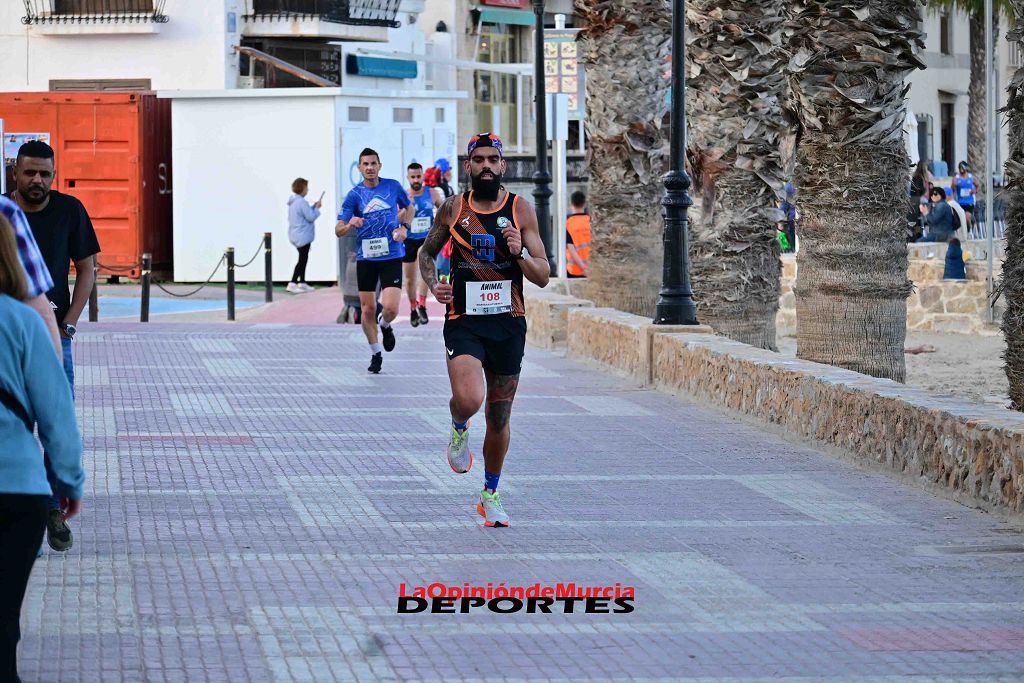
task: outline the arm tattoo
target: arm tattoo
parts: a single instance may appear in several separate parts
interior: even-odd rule
[[[449,238],[449,229],[456,197],[447,198],[438,210],[432,227],[419,251],[418,260],[421,276],[428,287],[432,292],[438,281],[435,258]]]

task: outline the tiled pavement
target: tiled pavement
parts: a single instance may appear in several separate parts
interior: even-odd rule
[[[471,507],[482,480],[482,459],[465,477],[452,474],[444,459],[448,388],[437,320],[425,329],[398,328],[398,350],[386,357],[382,376],[366,376],[367,350],[355,326],[98,324],[85,328],[75,349],[89,482],[72,552],[47,555],[37,563],[26,602],[21,664],[24,681],[133,681],[562,680],[1024,680],[1024,538],[993,519],[687,402],[645,390],[553,355],[530,349],[513,418],[513,444],[501,485],[514,523],[510,529],[485,529]],[[635,585],[636,597],[632,614],[396,614],[398,586],[435,583]],[[482,419],[473,426],[474,448],[480,448]]]

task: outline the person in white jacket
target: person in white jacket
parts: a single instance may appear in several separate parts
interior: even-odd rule
[[[295,179],[292,184],[292,195],[288,198],[289,224],[289,241],[297,248],[299,257],[290,282],[287,286],[287,292],[298,293],[313,291],[315,289],[307,283],[305,274],[310,247],[315,237],[315,221],[320,215],[321,201],[314,202],[311,206],[305,198],[308,192],[308,181],[301,177]]]

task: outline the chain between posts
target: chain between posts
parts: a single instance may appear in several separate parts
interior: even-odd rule
[[[225,260],[227,255],[225,253],[220,259],[208,278],[203,283],[193,290],[187,293],[176,293],[169,290],[164,287],[163,284],[155,280],[153,282],[156,286],[166,293],[172,296],[183,298],[194,295],[206,287],[210,283]]]

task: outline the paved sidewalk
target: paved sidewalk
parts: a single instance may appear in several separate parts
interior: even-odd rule
[[[501,485],[514,526],[485,530],[472,506],[482,482],[482,457],[468,476],[453,475],[445,461],[448,389],[438,320],[426,328],[398,327],[398,346],[379,376],[367,376],[368,350],[356,326],[107,324],[84,326],[76,346],[79,408],[87,445],[88,498],[69,554],[48,553],[36,565],[26,602],[21,662],[24,681],[196,681],[511,680],[1021,680],[1024,676],[1024,542],[1022,536],[988,516],[855,468],[699,406],[630,385],[558,356],[529,349],[513,423],[513,443]],[[399,584],[435,583],[635,585],[635,611],[630,614],[396,614]],[[482,418],[471,429],[479,453]]]

